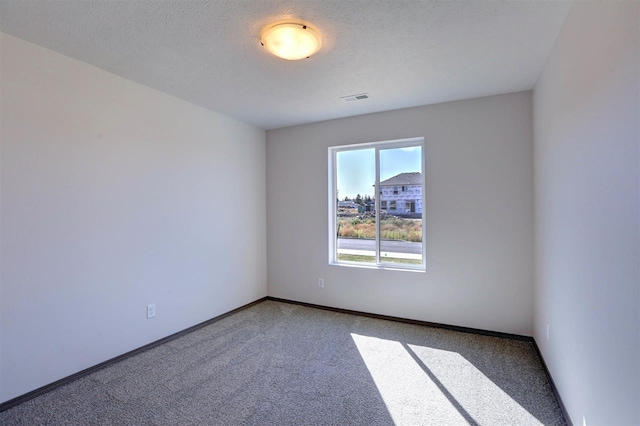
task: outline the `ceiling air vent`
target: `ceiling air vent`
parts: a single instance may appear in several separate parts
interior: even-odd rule
[[[342,101],[347,103],[356,101],[360,101],[365,100],[370,98],[370,95],[367,93],[362,93],[364,94],[359,94],[341,97],[340,98]]]

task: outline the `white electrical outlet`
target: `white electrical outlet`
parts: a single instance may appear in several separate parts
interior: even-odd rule
[[[550,330],[550,326],[548,322],[546,325],[546,339],[549,340]]]
[[[147,319],[150,319],[155,317],[156,315],[156,305],[154,304],[151,304],[147,305]]]
[[[322,278],[318,278],[318,280],[317,284],[319,288],[324,288],[324,279]]]

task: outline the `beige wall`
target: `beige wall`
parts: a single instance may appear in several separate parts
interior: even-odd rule
[[[0,402],[12,398],[240,306],[266,295],[265,218],[265,131],[196,106],[4,34],[1,39],[1,294]],[[145,305],[157,303],[157,318],[147,321]]]
[[[531,92],[511,94],[348,118],[271,131],[267,131],[267,166],[268,292],[270,296],[368,312],[531,336],[533,329],[533,162]],[[377,270],[328,265],[327,148],[331,146],[424,136],[426,144],[426,162],[427,272]],[[325,278],[325,289],[316,288],[318,277]]]
[[[601,425],[640,425],[640,131],[640,68],[640,7],[638,2],[583,2],[574,2],[534,91],[536,214],[536,254],[537,260],[535,336],[574,424]],[[550,326],[549,340],[545,337],[547,322]]]

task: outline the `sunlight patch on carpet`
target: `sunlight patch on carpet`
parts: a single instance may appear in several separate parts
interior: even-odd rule
[[[429,423],[429,419],[436,419],[441,424],[466,424],[465,419],[407,352],[400,342],[364,336],[352,333],[351,335],[382,397],[395,424],[424,424]]]
[[[382,397],[391,416],[396,424],[489,424],[513,424],[542,425],[539,421],[474,365],[458,353],[449,351],[356,334],[351,335],[368,370]],[[491,371],[501,378],[507,372]]]

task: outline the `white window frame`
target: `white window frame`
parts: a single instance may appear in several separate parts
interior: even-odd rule
[[[328,147],[328,217],[329,265],[354,266],[367,268],[422,271],[426,271],[426,149],[424,137],[411,138],[347,145]],[[376,263],[353,262],[341,261],[337,260],[337,237],[336,233],[337,211],[337,204],[336,200],[337,188],[336,163],[337,153],[345,151],[360,150],[375,148],[375,207],[376,217],[380,217],[380,195],[380,150],[394,148],[412,147],[413,146],[421,146],[421,165],[422,189],[421,193],[422,217],[422,264],[414,264],[386,263],[382,261],[380,254],[380,221],[376,219]]]

